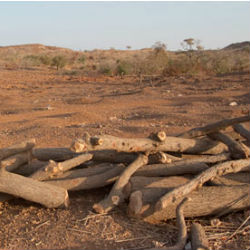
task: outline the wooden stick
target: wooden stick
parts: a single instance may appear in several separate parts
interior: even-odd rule
[[[183,152],[193,154],[201,153],[208,154],[218,154],[223,152],[227,150],[227,148],[224,144],[213,141],[207,138],[197,139],[189,139],[174,137],[168,137],[162,142],[158,142],[149,138],[121,138],[113,136],[107,135],[102,135],[97,137],[103,142],[97,145],[93,143],[93,137],[96,141],[97,136],[91,137],[87,132],[82,139],[77,139],[72,143],[71,150],[78,152],[83,152],[95,150],[115,150],[119,152],[152,152],[160,151],[179,152]]]
[[[28,177],[29,176],[43,167],[48,164],[48,162],[40,161],[35,159],[29,164],[27,164],[27,163],[20,166],[16,169],[11,172]]]
[[[59,186],[71,191],[82,190],[86,190],[103,187],[109,185],[114,182],[115,182],[119,175],[121,174],[125,167],[123,164],[118,164],[117,166],[105,172],[98,174],[85,177],[73,178],[75,179],[49,180],[45,182],[54,185]]]
[[[238,186],[204,186],[197,190],[191,192],[188,196],[192,200],[187,202],[185,209],[185,217],[188,218],[216,215],[217,216],[223,212],[223,215],[232,212],[245,209],[250,206],[250,198],[249,185],[240,185]],[[162,186],[161,188],[145,188],[134,192],[130,195],[128,209],[128,215],[135,217],[140,218],[150,223],[158,223],[161,221],[165,221],[169,219],[175,218],[175,210],[182,198],[180,198],[174,203],[169,204],[166,208],[159,211],[154,211],[155,203],[161,196],[167,192],[171,192],[171,188]]]
[[[243,125],[239,124],[235,124],[233,127],[234,131],[238,133],[248,141],[249,144],[250,142],[250,131],[246,129]]]
[[[155,210],[157,211],[161,210],[165,208],[170,204],[173,203],[179,198],[185,197],[187,195],[198,187],[200,187],[206,182],[214,177],[219,176],[221,176],[229,173],[233,173],[246,170],[250,171],[250,164],[249,159],[245,159],[243,160],[239,160],[229,161],[222,163],[220,163],[206,170],[190,181],[186,184],[185,184],[169,193],[165,195],[157,202],[155,206]]]
[[[248,172],[240,172],[236,173],[225,175],[222,177],[216,177],[208,182],[210,183],[208,184],[217,185],[226,185],[230,186],[235,185],[249,184],[250,182],[250,173]]]
[[[47,180],[59,175],[60,175],[68,170],[69,170],[83,163],[92,159],[93,155],[88,153],[85,153],[68,160],[61,162],[57,163],[51,160],[50,160],[49,164],[41,169],[38,170],[38,171],[31,175],[31,178],[42,181],[43,180]]]
[[[64,206],[67,207],[69,203],[69,199],[68,194],[66,190],[62,188],[53,186],[46,183],[44,183],[25,177],[15,174],[9,172],[2,169],[0,172],[0,192],[10,194],[31,201],[41,204],[49,208],[52,208]]]
[[[11,156],[7,158],[6,158],[0,162],[0,167],[5,169],[7,171],[12,171],[14,170],[25,163],[28,163],[30,161],[31,157],[31,153],[28,151],[20,153]]]
[[[183,250],[185,246],[187,239],[187,228],[186,226],[184,214],[183,215],[184,206],[188,200],[188,198],[184,198],[177,207],[176,209],[176,213],[178,232],[178,238],[177,242],[174,246],[161,248],[160,249],[169,250]],[[159,250],[159,248],[158,249],[154,248],[150,250]]]
[[[209,137],[215,140],[220,141],[226,145],[228,146],[231,156],[234,159],[243,159],[247,158],[248,154],[247,153],[242,146],[231,137],[229,135],[225,135],[225,134],[218,132],[213,133],[209,134]]]
[[[142,166],[148,163],[148,158],[146,155],[140,154],[137,159],[126,168],[120,176],[112,188],[107,198],[98,203],[93,206],[94,210],[99,213],[105,213],[110,211],[113,207],[118,205],[124,198],[124,196],[122,193],[124,187],[128,182],[130,178],[136,171],[138,169]]]
[[[19,144],[13,145],[7,148],[4,148],[0,149],[0,161],[5,158],[10,156],[16,154],[26,151],[27,151],[33,148],[35,144],[35,139],[32,139],[25,141]]]
[[[211,133],[216,132],[229,126],[231,126],[238,123],[246,122],[250,120],[250,116],[248,115],[246,116],[244,116],[236,118],[222,120],[214,123],[209,124],[203,127],[194,128],[190,130],[183,133],[179,134],[179,137],[188,138],[192,138],[206,135]]]
[[[191,242],[192,250],[209,250],[209,246],[208,239],[207,239],[205,231],[201,224],[197,223],[193,223],[191,227]]]

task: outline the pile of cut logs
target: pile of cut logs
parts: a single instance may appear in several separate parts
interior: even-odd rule
[[[241,123],[249,122],[250,115],[241,117],[223,120],[203,127],[195,128],[176,136],[167,136],[164,131],[152,134],[147,138],[122,138],[109,135],[90,136],[87,132],[81,139],[74,140],[70,148],[35,148],[35,140],[31,140],[6,148],[0,149],[0,202],[18,197],[38,203],[50,208],[70,205],[68,191],[85,190],[99,188],[113,184],[111,190],[103,200],[92,206],[97,213],[107,213],[122,202],[128,202],[128,215],[143,219],[148,222],[155,223],[176,217],[181,229],[183,224],[183,210],[185,217],[195,217],[211,215],[220,216],[237,210],[241,210],[250,206],[250,195],[249,191],[250,177],[250,164],[249,157],[250,133]],[[185,232],[180,229],[180,239],[185,237]],[[196,232],[199,226],[195,225],[192,229]]]

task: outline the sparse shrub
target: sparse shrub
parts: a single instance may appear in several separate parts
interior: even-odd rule
[[[66,64],[66,59],[65,57],[61,55],[58,55],[54,57],[53,56],[51,66],[56,66],[57,70],[60,68],[63,68]]]
[[[167,47],[167,45],[162,42],[158,41],[159,42],[155,42],[155,44],[151,47],[154,49],[155,53],[160,53],[158,52],[166,51]]]
[[[41,64],[40,57],[35,55],[28,55],[23,58],[23,62],[26,67],[29,66],[39,66]]]
[[[101,74],[108,75],[108,76],[112,75],[112,70],[110,66],[108,65],[100,65],[98,72]]]
[[[42,64],[46,65],[50,65],[52,61],[51,57],[50,57],[46,55],[41,55],[39,58]]]
[[[127,75],[131,73],[132,69],[132,65],[128,62],[124,61],[120,61],[116,68],[116,74],[119,75]]]
[[[81,62],[79,63],[84,64],[86,60],[86,57],[83,55],[78,58],[78,62]]]

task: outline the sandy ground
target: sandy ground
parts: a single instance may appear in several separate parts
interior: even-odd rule
[[[144,82],[140,84],[135,79],[105,78],[91,78],[76,76],[66,76],[54,71],[44,70],[0,70],[0,147],[5,147],[29,138],[36,138],[37,143],[36,147],[69,147],[73,139],[80,137],[87,131],[91,134],[101,134],[106,133],[119,136],[130,137],[140,137],[147,136],[152,132],[163,130],[169,135],[173,135],[195,127],[200,126],[226,118],[241,116],[249,110],[250,97],[249,74],[240,74],[215,77],[194,78],[190,77],[174,77]],[[109,188],[104,190],[94,190],[90,192],[79,192],[70,194],[71,204],[68,209],[46,209],[40,206],[20,199],[0,204],[0,249],[142,249],[157,246],[173,244],[177,234],[174,220],[158,225],[152,225],[126,217],[126,206],[122,205],[114,210],[111,214],[100,216],[93,215],[92,204],[102,199]],[[221,227],[211,227],[207,218],[200,220],[206,227],[212,249],[245,249],[249,244],[249,227],[247,232],[237,235],[235,240],[225,242],[225,236],[233,232],[247,218],[248,210],[221,218],[223,222]],[[230,102],[236,102],[237,106],[230,106]]]

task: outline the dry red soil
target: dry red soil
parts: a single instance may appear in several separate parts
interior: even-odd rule
[[[194,78],[190,77],[175,77],[145,81],[140,85],[136,79],[104,78],[92,78],[73,76],[65,76],[54,71],[46,70],[0,70],[0,147],[5,147],[29,138],[36,138],[36,147],[69,147],[73,139],[80,137],[87,131],[91,134],[105,133],[125,137],[140,137],[147,136],[152,132],[163,130],[170,136],[194,127],[200,126],[226,118],[241,116],[249,110],[250,97],[249,74],[241,74],[213,77]],[[109,188],[104,190],[70,193],[71,206],[67,209],[48,209],[21,199],[0,203],[0,249],[144,249],[158,246],[174,244],[177,234],[175,219],[159,225],[152,225],[127,217],[126,212],[126,205],[122,205],[109,214],[101,215],[95,215],[92,211],[92,205],[102,199]],[[199,220],[204,225],[213,249],[246,249],[250,246],[249,237],[249,229],[236,235],[232,240],[226,241],[227,236],[232,234],[249,215],[249,210],[221,217],[222,224],[218,226],[211,226],[207,217]],[[237,106],[230,106],[230,102],[236,102]]]

